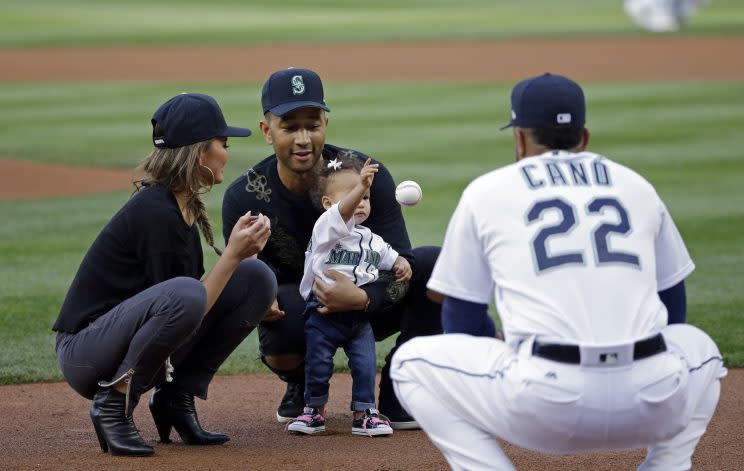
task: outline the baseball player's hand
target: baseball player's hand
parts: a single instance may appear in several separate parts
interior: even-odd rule
[[[360,173],[362,185],[367,188],[370,188],[372,184],[374,178],[374,174],[378,172],[379,168],[379,164],[374,163],[368,158],[365,163]]]
[[[264,215],[252,215],[250,211],[238,219],[231,233],[227,247],[225,249],[226,254],[235,256],[240,260],[253,256],[262,250],[267,242],[271,232],[271,227],[270,220]]]
[[[318,313],[323,314],[327,314],[340,311],[364,310],[366,308],[368,299],[366,292],[356,286],[352,281],[342,274],[335,270],[325,270],[324,275],[333,280],[333,284],[326,283],[322,278],[316,276],[313,288],[313,292],[321,306],[317,308]]]
[[[262,322],[273,322],[278,320],[285,316],[285,312],[279,308],[278,301],[279,300],[275,299],[262,320]]]
[[[401,282],[407,282],[411,279],[412,273],[412,269],[407,259],[401,256],[398,256],[392,268],[396,278],[396,281]]]

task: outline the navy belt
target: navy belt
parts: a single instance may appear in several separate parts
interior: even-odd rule
[[[580,348],[576,345],[545,343],[535,340],[532,349],[532,355],[557,362],[573,364],[581,364],[581,359]],[[633,354],[633,359],[638,360],[646,358],[666,351],[666,345],[663,337],[660,333],[634,343]]]

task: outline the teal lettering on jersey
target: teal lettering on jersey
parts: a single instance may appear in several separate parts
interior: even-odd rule
[[[361,252],[351,251],[346,250],[342,249],[332,249],[329,253],[328,259],[326,260],[326,264],[335,265],[357,265],[361,259]]]
[[[379,267],[379,265],[381,258],[381,254],[376,251],[370,250],[365,250],[365,257],[364,261],[369,264],[375,267]]]

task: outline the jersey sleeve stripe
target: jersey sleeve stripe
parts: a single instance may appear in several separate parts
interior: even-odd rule
[[[682,268],[672,275],[665,278],[665,279],[657,281],[657,291],[662,291],[676,285],[677,284],[685,279],[688,275],[694,271],[695,267],[694,263],[691,259]]]
[[[489,304],[491,300],[490,297],[490,293],[485,293],[471,292],[457,289],[451,286],[434,279],[430,279],[427,284],[427,288],[445,295],[466,301],[483,304]]]

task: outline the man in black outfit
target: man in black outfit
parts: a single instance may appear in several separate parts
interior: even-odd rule
[[[223,232],[226,240],[239,216],[249,211],[266,215],[272,222],[272,235],[258,257],[274,270],[279,284],[277,299],[259,327],[261,360],[283,380],[289,384],[277,412],[278,421],[287,422],[303,412],[305,338],[303,313],[306,304],[299,293],[299,284],[303,275],[304,253],[320,210],[312,205],[309,193],[316,180],[316,169],[343,154],[356,156],[363,161],[368,158],[365,154],[324,143],[328,121],[320,77],[312,70],[291,68],[273,73],[263,87],[262,103],[265,119],[259,125],[267,143],[273,146],[274,154],[261,161],[232,183],[226,191],[222,206]],[[396,184],[388,171],[381,163],[371,189],[371,214],[365,225],[383,238],[398,252],[409,260],[414,275],[408,284],[397,284],[392,275],[384,276],[377,282],[359,287],[345,277],[330,270],[328,276],[336,282],[330,285],[317,278],[313,291],[321,306],[318,311],[322,313],[359,310],[367,311],[377,341],[400,332],[395,345],[387,357],[382,371],[379,398],[379,410],[390,418],[393,429],[418,428],[418,424],[398,405],[389,376],[389,359],[400,345],[414,336],[441,334],[440,305],[426,298],[426,285],[439,252],[439,247],[423,247],[412,249],[400,208],[394,196]]]

